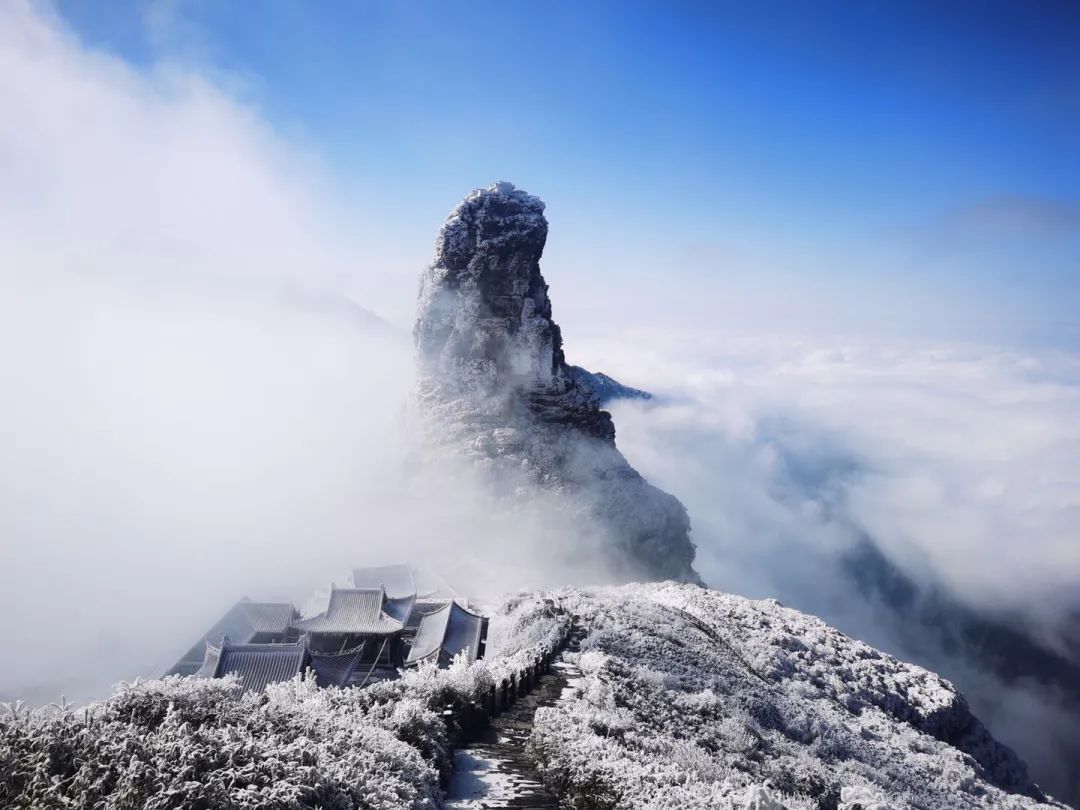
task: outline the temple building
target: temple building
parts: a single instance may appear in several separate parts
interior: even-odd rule
[[[300,634],[293,626],[293,622],[299,618],[299,613],[291,603],[255,602],[245,598],[239,601],[193,645],[177,663],[164,674],[169,675],[192,675],[203,668],[209,646],[220,647],[223,637],[234,643],[249,644],[262,644],[296,642]]]
[[[225,639],[219,647],[208,645],[204,666],[196,673],[197,677],[223,677],[227,675],[240,676],[242,692],[261,692],[271,683],[290,680],[309,666],[310,659],[306,645],[302,639],[293,643],[234,643]]]
[[[405,623],[412,606],[413,596],[402,596],[391,605],[383,588],[333,588],[326,611],[311,618],[298,621],[294,625],[307,639],[317,677],[322,685],[365,685],[373,681],[392,678],[404,663],[407,645],[404,636]],[[401,617],[397,619],[390,611]]]
[[[455,656],[464,653],[470,662],[482,656],[482,646],[486,634],[487,620],[451,600],[439,608],[423,615],[419,623],[406,660],[406,665],[416,665],[430,660],[440,666],[448,666]]]
[[[196,643],[166,674],[205,677],[240,676],[245,691],[261,692],[268,684],[293,678],[298,673],[312,670],[320,687],[359,687],[398,677],[401,669],[429,662],[444,668],[459,654],[471,661],[483,656],[488,620],[461,604],[452,590],[439,580],[429,576],[418,592],[416,572],[408,565],[353,569],[350,587],[331,587],[324,609],[303,619],[292,604],[241,600]]]

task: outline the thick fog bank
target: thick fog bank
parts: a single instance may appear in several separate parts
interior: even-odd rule
[[[296,306],[153,297],[69,284],[57,294],[24,292],[4,323],[0,370],[7,394],[0,412],[0,531],[0,565],[5,575],[0,611],[21,618],[8,631],[0,695],[38,700],[89,697],[121,678],[159,674],[240,595],[300,603],[353,565],[407,560],[434,569],[464,594],[488,598],[513,587],[609,579],[603,570],[576,555],[588,530],[571,513],[548,511],[542,501],[517,509],[497,508],[468,471],[448,461],[436,469],[419,463],[410,412],[413,357],[407,336]]]
[[[412,454],[413,351],[407,330],[383,323],[358,291],[387,286],[373,225],[357,214],[347,224],[318,164],[302,146],[279,138],[252,109],[202,74],[170,64],[142,70],[78,42],[46,8],[17,2],[0,7],[0,171],[6,192],[0,200],[0,509],[0,613],[17,618],[6,634],[0,696],[48,700],[98,695],[117,679],[159,673],[240,596],[302,601],[350,565],[407,559],[436,568],[455,586],[470,593],[566,579],[563,563],[582,535],[540,519],[542,508],[497,513],[453,465],[424,475]],[[605,578],[598,569],[576,566],[573,581]],[[411,289],[421,268],[418,262],[402,285]]]

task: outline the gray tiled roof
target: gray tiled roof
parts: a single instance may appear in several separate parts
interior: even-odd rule
[[[169,676],[178,675],[187,677],[199,673],[202,662],[186,656],[178,661],[170,668],[165,672],[165,676]],[[204,652],[207,648],[206,642],[200,642]]]
[[[238,606],[247,622],[256,633],[266,633],[283,634],[287,632],[296,612],[292,604],[288,603],[277,603],[241,601]]]
[[[292,644],[236,644],[226,641],[218,653],[213,677],[222,677],[233,673],[240,676],[244,692],[262,692],[268,684],[289,680],[303,670],[308,655],[304,642]]]
[[[392,618],[400,622],[404,625],[408,624],[412,613],[415,601],[415,596],[406,596],[408,597],[388,598],[384,607],[384,611]]]
[[[447,626],[451,613],[452,603],[448,603],[442,608],[423,616],[406,660],[406,664],[414,664],[438,655],[441,649]]]
[[[353,569],[352,576],[354,588],[374,589],[382,588],[390,598],[394,599],[412,596],[416,596],[416,587],[411,567],[406,564],[371,567]]]
[[[386,599],[382,589],[366,589],[362,588],[340,589],[331,590],[330,601],[325,612],[312,618],[295,622],[294,627],[304,632],[330,634],[388,634],[403,630],[403,623],[389,616],[384,610]]]
[[[444,660],[464,652],[470,661],[477,657],[483,620],[480,616],[472,613],[452,600],[440,609],[423,616],[406,660],[406,664],[415,664],[425,660],[438,658]]]
[[[190,675],[201,668],[208,643],[216,645],[225,637],[236,643],[252,642],[259,633],[282,637],[288,634],[291,621],[298,615],[292,603],[254,602],[245,598],[234,604],[166,674]]]
[[[407,629],[417,630],[424,616],[431,613],[437,612],[448,606],[450,600],[431,600],[418,598],[413,604],[406,625]]]
[[[477,658],[483,625],[483,618],[454,602],[451,607],[451,613],[442,646],[443,654],[451,658],[461,653],[466,653],[468,660],[472,661]]]

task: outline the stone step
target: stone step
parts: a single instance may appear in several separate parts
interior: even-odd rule
[[[459,810],[496,810],[500,808],[514,808],[520,810],[557,810],[561,807],[558,798],[546,788],[532,763],[525,754],[524,749],[532,730],[533,719],[537,708],[556,705],[569,680],[579,674],[574,666],[560,658],[554,662],[550,673],[541,677],[534,690],[493,721],[481,738],[455,753],[454,770],[447,792],[447,807]],[[568,649],[576,649],[581,635],[574,633]]]

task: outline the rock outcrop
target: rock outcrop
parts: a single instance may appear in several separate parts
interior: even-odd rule
[[[592,391],[601,406],[612,401],[621,399],[642,400],[650,400],[654,398],[651,393],[625,385],[605,374],[591,372],[578,366],[568,366],[570,373],[575,376],[578,385]]]
[[[471,459],[503,496],[519,499],[552,494],[594,522],[606,535],[606,561],[624,578],[699,580],[692,566],[694,552],[686,510],[676,498],[650,485],[629,464],[615,446],[615,428],[609,412],[602,410],[595,387],[564,359],[560,329],[553,320],[548,288],[538,265],[549,233],[543,202],[506,182],[470,193],[451,214],[437,236],[435,260],[422,276],[415,336],[419,367],[418,398],[429,446],[438,446]]]

